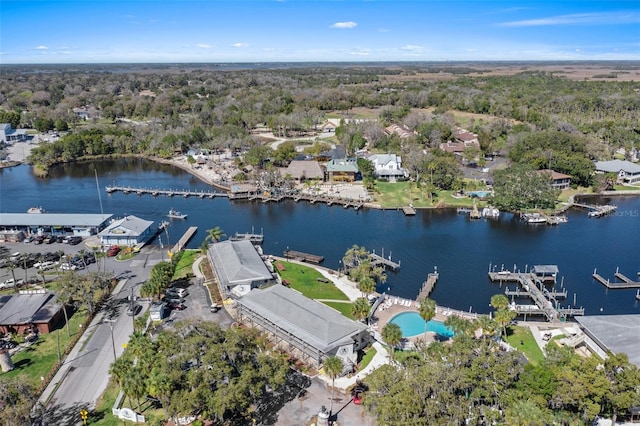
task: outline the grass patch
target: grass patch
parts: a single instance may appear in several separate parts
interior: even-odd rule
[[[58,360],[58,332],[60,341],[60,351],[63,356],[72,339],[77,333],[81,332],[79,325],[84,324],[87,318],[87,310],[81,309],[74,314],[69,320],[71,337],[67,336],[67,330],[65,326],[48,334],[41,334],[36,342],[29,347],[23,350],[12,357],[15,369],[4,374],[8,377],[20,376],[38,388],[41,383],[41,377],[46,377],[52,369]]]
[[[365,349],[365,353],[360,363],[358,371],[361,371],[365,369],[377,353],[376,349],[372,347],[368,347],[370,348]]]
[[[349,319],[355,320],[351,313],[352,305],[352,303],[345,303],[335,302],[323,301],[322,303],[326,305],[335,309],[341,313],[346,317],[351,318]]]
[[[473,205],[473,199],[468,197],[456,198],[452,196],[454,191],[437,190],[430,201],[429,195],[424,186],[419,187],[413,182],[406,181],[393,183],[380,181],[375,183],[374,201],[378,203],[384,208],[400,208],[411,204],[417,208],[426,208],[435,207],[442,204],[453,207],[469,207]],[[476,201],[479,208],[486,206],[486,202],[481,201]]]
[[[195,261],[201,254],[199,250],[185,250],[182,254],[174,271],[173,280],[175,280],[189,276],[193,274],[192,266]]]
[[[508,328],[506,341],[513,347],[524,353],[527,358],[532,364],[536,365],[544,360],[544,356],[541,350],[538,346],[529,328],[528,327],[512,326]]]
[[[294,263],[283,261],[274,262],[275,269],[280,275],[282,279],[289,282],[290,287],[300,292],[307,297],[313,299],[349,300],[345,294],[331,283],[326,283],[318,282],[316,278],[324,278],[320,272],[310,267]],[[278,263],[284,266],[284,270],[280,270],[277,266]]]
[[[118,385],[110,381],[105,391],[97,402],[95,410],[89,412],[87,424],[105,426],[135,425],[136,423],[119,419],[112,414],[112,409],[120,389]],[[146,403],[141,400],[141,412],[145,417],[146,424],[164,424],[164,421],[167,417],[163,409],[154,409],[147,401]],[[137,402],[133,401],[133,407],[126,396],[123,401],[123,406],[132,408],[137,412]]]

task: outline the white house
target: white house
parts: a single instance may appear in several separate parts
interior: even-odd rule
[[[109,246],[113,245],[133,247],[146,243],[156,232],[152,229],[153,221],[148,221],[131,215],[119,220],[114,221],[98,234],[103,246]]]
[[[595,163],[596,173],[616,173],[619,180],[625,183],[640,183],[640,165],[628,161],[616,159],[617,160],[605,161],[598,161]]]
[[[395,154],[373,154],[368,157],[369,162],[370,160],[375,168],[374,173],[375,177],[386,179],[392,181],[396,179],[408,177],[408,172],[402,168],[402,162],[401,157]]]
[[[0,123],[0,143],[5,143],[9,144],[13,143],[27,140],[26,130],[22,129],[13,129],[10,123]]]

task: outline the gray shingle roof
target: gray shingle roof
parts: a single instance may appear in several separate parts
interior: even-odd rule
[[[13,295],[0,306],[0,324],[5,325],[23,324],[26,323],[47,320],[56,312],[55,308],[60,306],[51,303],[50,301],[55,295],[51,291],[46,293],[26,294],[19,294]],[[38,312],[46,305],[46,312]]]
[[[308,298],[296,291],[280,285],[275,285],[265,289],[256,289],[239,299],[238,303],[274,323],[288,332],[300,338],[314,347],[326,353],[339,346],[353,343],[352,337],[367,329],[365,325],[347,318],[337,311],[321,303]]]
[[[116,220],[99,233],[100,237],[109,235],[118,236],[140,236],[155,222],[142,219],[131,215],[119,220]]]
[[[595,164],[596,170],[599,171],[611,173],[618,173],[622,171],[629,174],[640,174],[640,165],[627,161],[623,160],[615,159],[617,160],[605,161],[597,161]]]
[[[209,249],[209,253],[210,257],[213,261],[215,270],[218,277],[223,285],[232,285],[247,284],[256,281],[272,280],[272,275],[250,241],[247,240],[237,241],[228,240],[212,244]]]

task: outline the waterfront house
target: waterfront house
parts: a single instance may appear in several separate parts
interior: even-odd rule
[[[212,244],[207,251],[207,256],[216,277],[221,295],[225,298],[231,296],[241,296],[247,293],[252,289],[268,284],[274,281],[273,275],[267,267],[254,245],[248,240],[235,241],[228,240]]]
[[[408,177],[408,172],[402,168],[402,162],[401,157],[395,154],[371,154],[367,159],[372,162],[374,169],[374,176],[378,178],[385,179],[392,181],[399,179]]]
[[[605,161],[599,161],[595,162],[596,173],[616,173],[620,182],[632,184],[640,182],[640,165],[633,163],[629,161],[616,159],[617,160]]]
[[[155,235],[155,229],[152,228],[154,221],[149,221],[130,215],[118,220],[114,220],[104,229],[98,235],[103,246],[109,246],[113,245],[133,247],[139,246],[145,243]]]
[[[0,123],[0,143],[13,144],[11,143],[25,141],[27,140],[27,134],[25,129],[13,129],[11,123]]]
[[[356,180],[356,175],[359,171],[355,160],[343,158],[344,159],[335,159],[331,160],[325,164],[328,181],[341,181],[352,182]]]
[[[287,168],[283,172],[285,176],[289,175],[300,182],[311,179],[314,180],[323,180],[324,176],[324,173],[321,166],[317,161],[307,160],[292,160]]]
[[[550,169],[545,169],[537,171],[540,174],[545,174],[549,175],[552,181],[552,187],[556,189],[564,190],[569,188],[571,184],[571,176],[561,173],[555,171]]]
[[[342,360],[346,372],[352,371],[357,361],[358,351],[366,347],[371,342],[371,335],[364,324],[349,319],[336,310],[306,297],[297,291],[281,285],[274,285],[267,288],[254,290],[237,300],[237,313],[243,323],[260,328],[271,336],[276,344],[282,345],[296,357],[318,368],[327,356],[336,356]]]

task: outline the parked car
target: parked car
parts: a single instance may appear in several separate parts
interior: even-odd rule
[[[38,235],[34,237],[32,243],[36,245],[42,244],[44,240],[44,236],[40,235]]]
[[[107,250],[107,254],[109,257],[113,257],[117,255],[120,251],[121,250],[119,246],[115,245],[112,246],[108,248],[110,249]]]
[[[79,244],[82,240],[82,237],[78,236],[70,236],[72,237],[68,237],[67,243],[71,245],[75,245]]]
[[[177,297],[182,298],[187,296],[188,292],[183,288],[170,288],[166,291],[166,295],[170,297]]]
[[[79,268],[75,265],[71,263],[67,262],[68,263],[63,263],[60,265],[60,269],[62,270],[73,271]]]
[[[186,306],[184,304],[180,303],[170,303],[166,305],[168,306],[167,307],[172,310],[182,310],[186,309]]]

